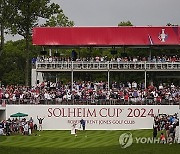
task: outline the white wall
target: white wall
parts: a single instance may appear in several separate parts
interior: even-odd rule
[[[67,130],[71,129],[72,123],[78,121],[82,119],[86,120],[86,128],[89,130],[121,130],[142,129],[151,129],[153,124],[153,117],[150,116],[153,114],[157,115],[159,113],[172,114],[177,113],[179,109],[178,105],[167,106],[163,105],[155,106],[142,105],[134,106],[135,105],[130,106],[120,105],[122,106],[114,105],[112,106],[108,105],[102,106],[104,105],[94,105],[96,106],[90,105],[7,105],[6,110],[6,118],[10,117],[10,115],[20,111],[29,115],[27,118],[28,120],[32,116],[36,124],[38,122],[36,116],[45,117],[43,124],[43,128],[47,130]]]
[[[40,84],[41,83],[43,82],[43,73],[41,72],[36,72],[36,69],[32,69],[31,72],[31,84],[32,88],[34,86],[36,86],[37,82],[38,79]],[[36,79],[36,77],[37,77],[37,78]]]

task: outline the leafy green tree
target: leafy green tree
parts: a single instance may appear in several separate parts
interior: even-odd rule
[[[31,39],[32,31],[33,27],[40,26],[39,21],[39,19],[43,19],[47,22],[52,18],[54,18],[52,16],[63,14],[62,10],[58,4],[52,3],[48,0],[12,0],[15,10],[14,13],[14,17],[12,21],[10,23],[11,27],[10,29],[13,34],[18,34],[24,37],[26,44],[25,48],[26,50],[26,59],[25,78],[25,84],[28,85],[29,85],[29,65],[30,61],[29,56],[29,47]],[[57,22],[60,24],[60,21]],[[67,21],[68,21],[67,17],[66,20]]]
[[[24,73],[25,68],[26,54],[24,51],[25,51],[25,40],[20,40],[16,41],[8,41],[4,46],[4,52],[3,52],[1,57],[0,58],[0,81],[2,81],[2,83],[6,85],[11,84],[17,85],[16,84],[24,85],[25,81],[24,74],[25,76],[25,71]],[[29,48],[32,52],[30,54],[30,58],[35,57],[37,57],[38,53],[40,47],[34,46],[31,43]]]
[[[5,41],[4,36],[5,32],[6,32],[8,31],[4,31],[9,27],[9,20],[10,22],[13,16],[13,8],[11,4],[11,0],[0,0],[0,56],[1,56],[4,46],[4,39]]]
[[[167,23],[166,26],[178,26],[178,24],[175,24]]]
[[[118,24],[118,26],[133,26],[133,25],[129,20],[127,21],[123,21]]]
[[[7,43],[6,43],[4,47],[4,52],[3,52],[1,57],[0,58],[1,63],[0,64],[0,69],[1,75],[0,73],[0,78],[3,84],[7,85],[8,84],[23,84],[24,80],[23,81],[24,71],[25,55],[23,54],[23,50],[21,50],[16,42],[17,46],[15,46],[15,43],[11,41]]]
[[[69,20],[69,18],[68,17],[64,15],[63,11],[60,12],[60,13],[53,15],[48,19],[44,25],[45,26],[56,27],[54,26],[63,27],[70,27],[74,26],[74,22]]]

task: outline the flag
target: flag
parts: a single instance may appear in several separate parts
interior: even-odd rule
[[[153,45],[153,41],[150,35],[148,33],[148,37],[149,39],[150,45]]]

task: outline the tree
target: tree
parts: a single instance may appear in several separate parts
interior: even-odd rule
[[[24,66],[26,59],[26,53],[24,52],[25,48],[25,40],[23,39],[24,40],[13,41],[15,42],[11,41],[6,42],[4,46],[4,50],[0,58],[0,82],[1,80],[3,84],[7,85],[11,84],[16,85],[14,84],[24,85],[25,81],[25,77],[24,79],[25,74],[24,69],[25,71],[25,64]],[[30,47],[29,47],[32,52],[30,52],[30,58],[35,57],[37,57],[38,53],[38,52],[40,49],[40,47],[36,46],[34,46],[30,44]]]
[[[5,29],[7,29],[9,25],[8,26],[9,20],[10,22],[13,16],[13,8],[11,4],[10,0],[0,0],[0,42],[1,40],[0,47],[0,57],[3,51],[4,45],[4,39],[5,41],[4,37]]]
[[[45,26],[56,27],[54,26],[65,27],[70,27],[74,26],[74,22],[69,20],[68,17],[66,17],[63,13],[63,11],[59,13],[50,17],[46,22],[44,25]]]
[[[178,24],[175,24],[167,23],[166,26],[178,26]]]
[[[133,25],[129,20],[125,22],[125,21],[120,22],[118,25],[119,26],[133,26]]]
[[[15,9],[14,13],[14,17],[12,21],[11,19],[10,25],[11,25],[10,31],[11,29],[12,34],[18,34],[22,36],[23,36],[26,41],[26,60],[25,79],[25,84],[28,85],[29,85],[29,65],[30,61],[29,56],[29,43],[31,39],[31,36],[33,27],[40,26],[39,21],[39,19],[44,19],[46,22],[50,20],[49,19],[53,18],[52,16],[58,15],[63,13],[59,5],[54,3],[51,3],[50,0],[11,0],[11,2],[13,5]],[[68,19],[66,18],[67,20],[65,21],[68,21]],[[66,17],[65,14],[64,17]],[[58,21],[59,23],[61,22],[59,21]]]

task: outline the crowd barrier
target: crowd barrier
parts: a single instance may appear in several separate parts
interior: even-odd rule
[[[65,61],[61,61],[59,62],[36,62],[36,65],[33,66],[33,68],[40,69],[49,69],[68,70],[164,70],[162,71],[170,70],[174,70],[179,71],[180,69],[180,62],[140,62],[117,62],[113,61],[101,62],[90,62],[82,61],[76,62],[73,61],[69,62]]]
[[[55,98],[57,99],[45,100],[47,99],[39,100],[30,100],[32,99],[16,100],[15,101],[8,99],[1,99],[0,102],[1,105],[8,104],[10,105],[15,104],[22,104],[43,105],[43,104],[46,105],[67,105],[180,105],[180,101],[176,100],[166,100],[168,99],[157,100],[153,98],[146,98],[143,100],[139,100],[136,98],[131,99],[127,101],[119,99],[71,99],[67,99]]]

